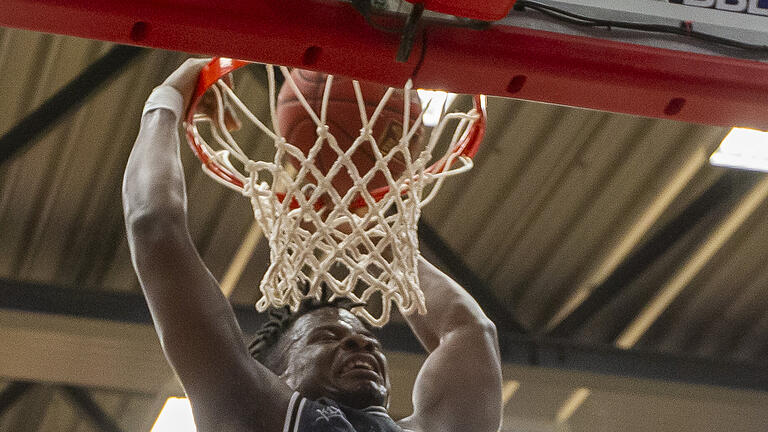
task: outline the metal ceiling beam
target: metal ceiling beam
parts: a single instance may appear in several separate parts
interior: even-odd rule
[[[0,394],[0,420],[4,415],[33,385],[33,383],[16,381],[9,384]]]
[[[108,415],[101,408],[93,399],[87,391],[81,388],[70,386],[63,386],[62,389],[69,397],[73,403],[81,409],[102,432],[123,432],[116,422]]]
[[[685,161],[658,191],[650,202],[637,212],[633,212],[627,217],[627,221],[631,221],[627,228],[614,242],[610,242],[598,253],[600,257],[583,276],[577,277],[568,299],[560,304],[545,326],[544,334],[554,328],[585,300],[595,288],[603,284],[627,258],[643,241],[651,229],[657,224],[659,219],[669,208],[700,170],[708,161],[710,151],[704,147],[700,147],[688,155]]]
[[[606,344],[587,344],[555,339],[535,339],[506,334],[499,334],[502,358],[505,363],[542,367],[563,370],[593,373],[601,375],[648,379],[740,389],[768,392],[768,369],[761,365],[747,364],[728,361],[632,349],[622,349]]]
[[[733,210],[709,233],[707,237],[674,273],[670,280],[666,282],[615,339],[614,345],[619,348],[627,350],[633,348],[648,330],[671,305],[699,272],[731,237],[754,211],[768,196],[768,178],[762,176],[761,180],[753,187],[749,191]],[[590,395],[590,389],[582,387],[573,392],[558,412],[558,422],[563,423],[579,408]],[[721,210],[726,203],[735,197],[728,195],[724,201],[715,204],[714,212]],[[700,369],[695,364],[690,366],[696,370],[696,374],[700,373]],[[743,191],[735,195],[744,195]],[[728,371],[716,371],[721,374]],[[673,240],[677,241],[681,237],[677,237]]]
[[[597,313],[612,301],[636,278],[653,265],[655,261],[706,217],[724,208],[732,206],[735,201],[749,190],[759,180],[760,174],[749,172],[730,170],[725,173],[703,193],[647,241],[642,244],[625,259],[602,284],[595,288],[587,298],[546,335],[557,338],[567,338],[573,335]],[[627,323],[633,317],[627,316]]]
[[[65,85],[0,137],[0,165],[33,143],[37,138],[46,133],[64,117],[81,105],[109,82],[125,70],[127,65],[138,58],[149,50],[132,46],[117,45],[103,56],[84,69],[80,74]]]
[[[624,350],[608,345],[590,345],[562,340],[533,338],[509,331],[499,331],[502,360],[509,364],[594,373],[613,376],[654,379],[672,382],[691,383],[768,392],[768,370],[762,366],[636,350]],[[126,322],[135,324],[150,333],[151,318],[141,294],[121,295],[97,291],[86,293],[60,287],[11,282],[0,280],[0,309],[33,312],[40,316],[44,314],[68,315],[70,319],[79,318],[93,322],[93,318],[111,321],[110,326],[125,326]],[[380,332],[381,342],[388,350],[423,354],[423,349],[405,324],[391,323]],[[236,306],[235,310],[245,333],[253,332],[264,319],[253,307]],[[38,342],[28,341],[30,348],[40,349]],[[159,361],[163,361],[158,347],[155,347]],[[15,357],[23,347],[15,347]],[[91,352],[98,353],[100,348],[92,348]],[[101,320],[103,329],[109,324]],[[31,324],[41,319],[30,319]],[[151,344],[158,345],[154,339]],[[4,372],[0,366],[0,375]]]
[[[678,298],[694,279],[709,263],[722,248],[727,244],[768,197],[768,177],[763,177],[732,209],[726,216],[719,220],[707,236],[664,284],[660,286],[655,294],[615,340],[615,346],[622,348],[633,348],[647,332]]]
[[[16,310],[101,319],[126,323],[152,324],[152,318],[143,296],[139,293],[133,294],[103,291],[87,291],[53,285],[33,283],[0,279],[0,309]],[[235,313],[243,329],[255,329],[263,320],[253,306],[234,306]]]
[[[480,278],[468,267],[459,254],[453,251],[434,229],[422,219],[418,225],[419,237],[429,251],[436,256],[438,260],[444,264],[448,273],[457,280],[480,305],[488,316],[496,325],[499,330],[523,334],[527,332],[526,328],[513,316],[513,312],[506,308]]]

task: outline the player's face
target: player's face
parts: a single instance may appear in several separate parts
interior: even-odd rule
[[[379,343],[357,317],[347,310],[327,307],[317,310],[300,317],[285,336],[290,340],[285,352],[288,354],[286,370],[282,377],[289,386],[309,398],[327,397],[352,408],[364,408],[370,406],[387,406],[390,387],[387,362]]]

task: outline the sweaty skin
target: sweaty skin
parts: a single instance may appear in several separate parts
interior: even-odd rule
[[[360,409],[372,406],[381,406],[386,407],[390,390],[388,364],[378,341],[360,321],[357,317],[345,309],[323,308],[301,316],[283,338],[287,345],[285,371],[281,376],[288,386],[311,399],[327,397],[349,407]]]
[[[126,168],[123,184],[124,215],[132,261],[151,311],[165,355],[179,377],[192,404],[198,431],[281,432],[291,394],[297,390],[310,399],[326,397],[353,408],[389,405],[389,374],[386,359],[378,342],[355,316],[344,310],[322,308],[299,318],[276,346],[283,351],[280,377],[251,357],[228,300],[196,251],[187,226],[187,201],[184,177],[180,159],[179,118],[168,109],[158,108],[143,115],[140,130]],[[496,329],[477,304],[461,287],[422,258],[419,263],[419,275],[429,314],[408,316],[408,323],[429,354],[420,371],[413,391],[414,413],[397,424],[413,432],[497,432],[501,419],[501,372]],[[208,59],[189,59],[162,84],[178,89],[187,107],[198,75]],[[202,103],[203,113],[211,115],[211,102]],[[236,117],[227,112],[232,128],[237,126]]]

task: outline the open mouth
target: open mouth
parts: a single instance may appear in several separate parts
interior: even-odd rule
[[[341,366],[340,375],[355,374],[374,376],[379,379],[379,370],[377,362],[371,356],[355,356],[345,361],[346,362]]]

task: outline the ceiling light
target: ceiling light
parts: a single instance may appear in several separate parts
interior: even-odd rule
[[[196,427],[193,418],[191,406],[187,398],[182,398],[172,397],[167,400],[150,432],[196,432]]]
[[[418,89],[417,91],[421,101],[423,114],[423,124],[428,127],[432,127],[436,126],[443,113],[444,109],[449,106],[457,96],[455,93],[450,93],[443,91]]]
[[[723,141],[720,146],[710,157],[710,164],[725,167],[768,172],[768,132],[751,129],[739,128],[733,128]]]

